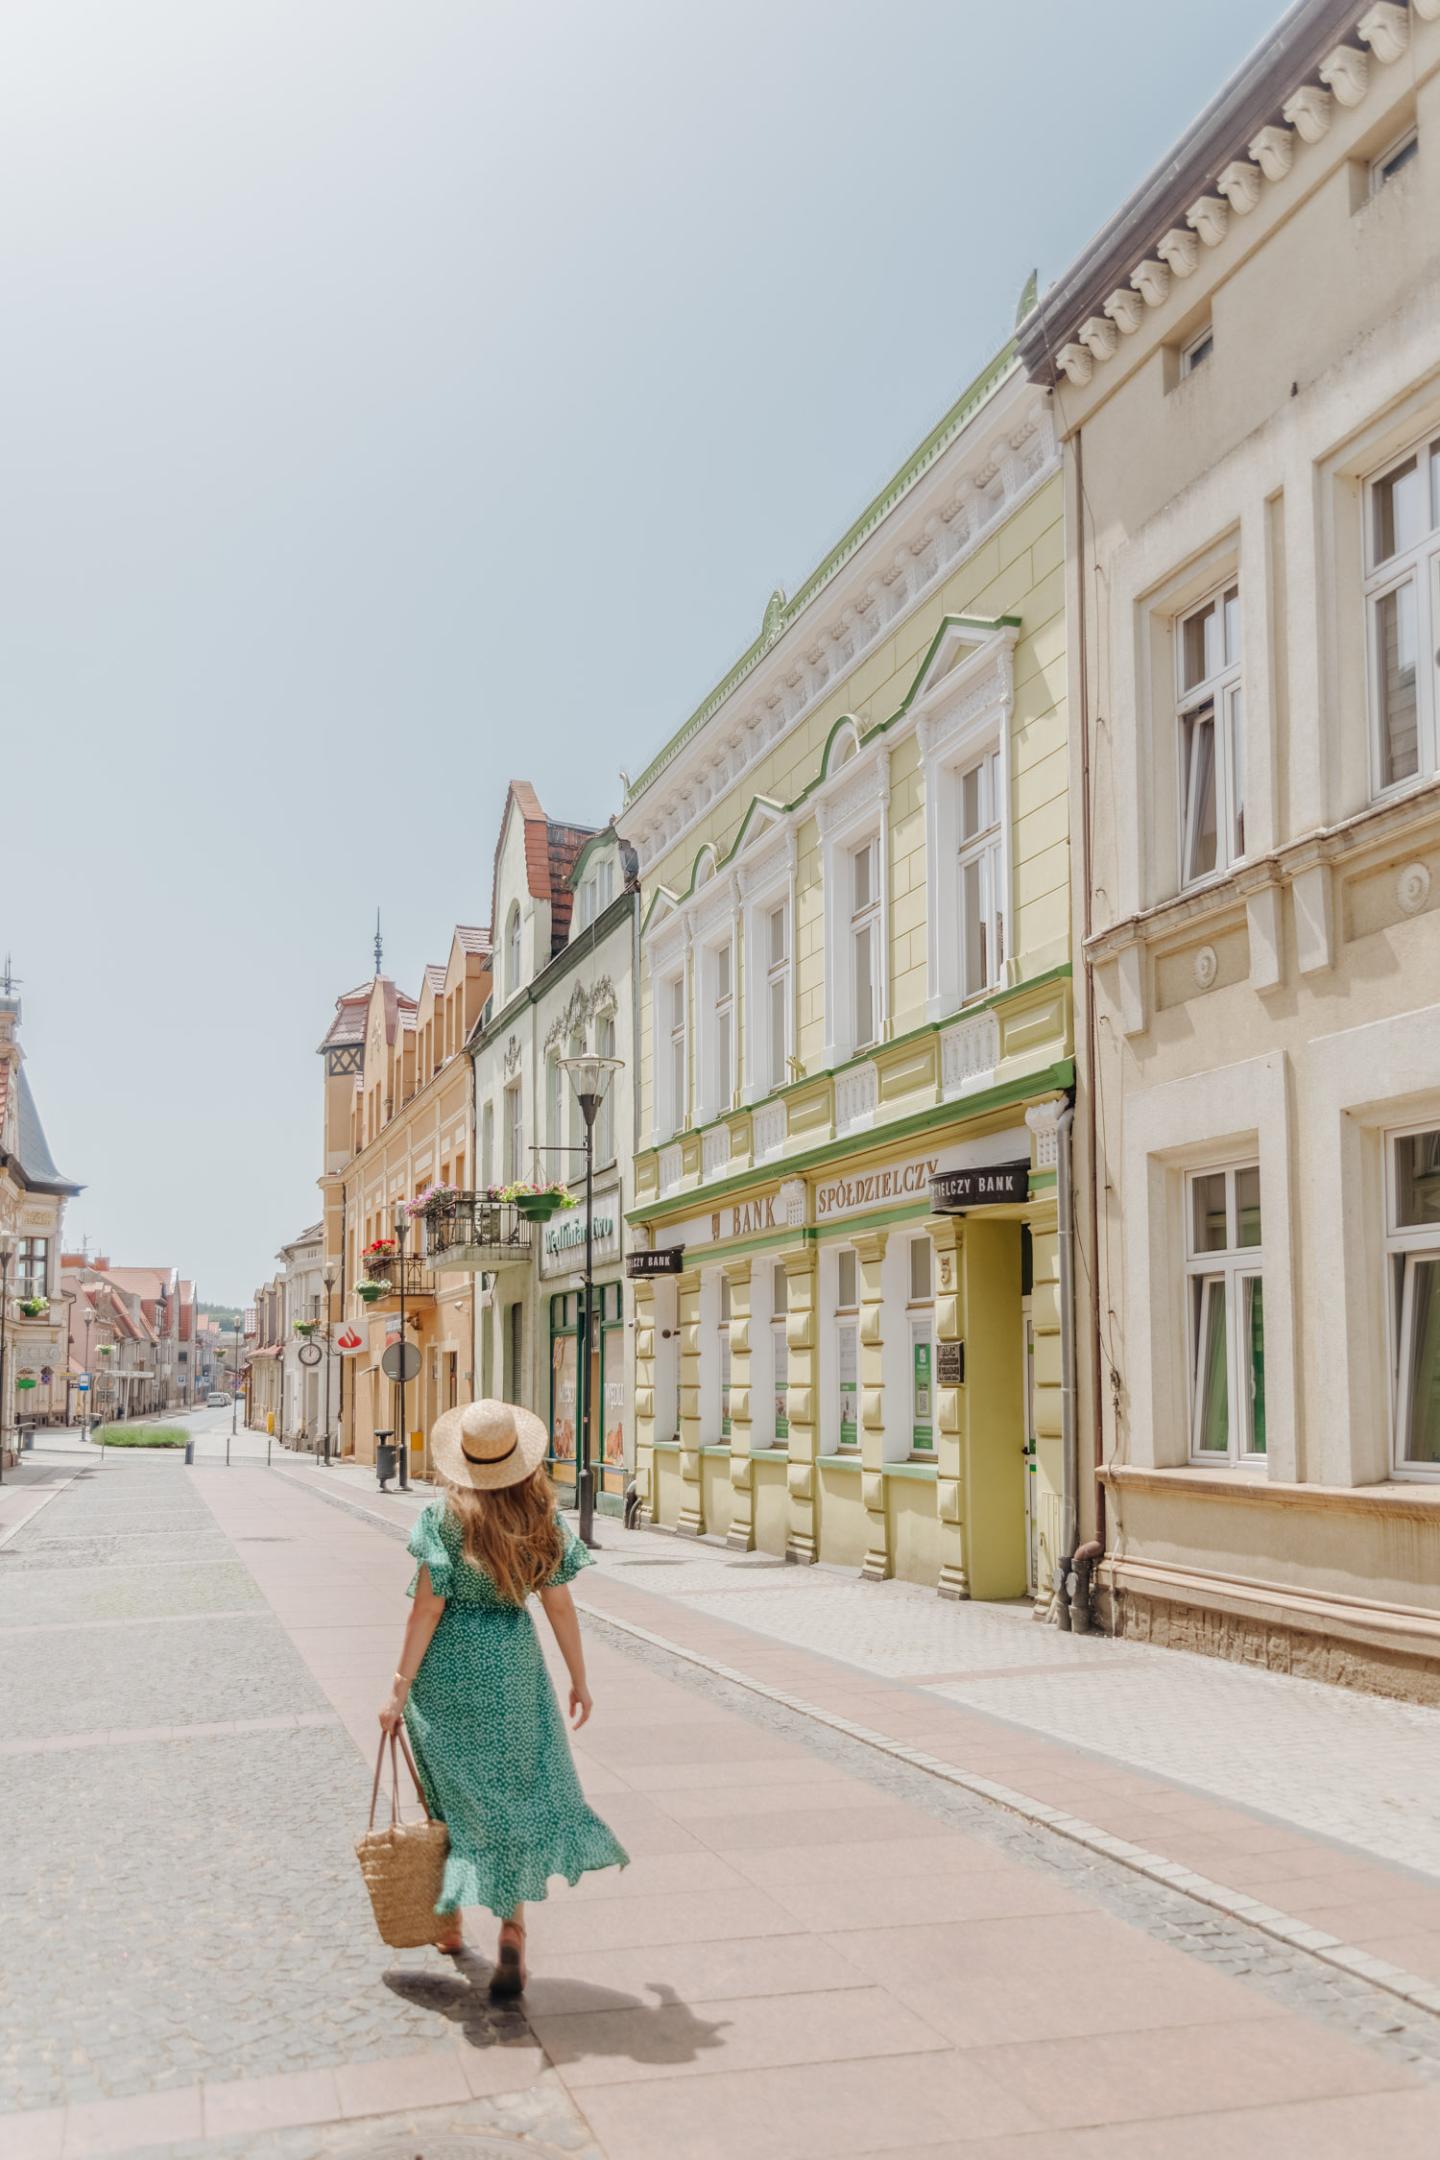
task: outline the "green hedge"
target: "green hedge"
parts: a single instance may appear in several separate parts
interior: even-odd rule
[[[100,1427],[94,1437],[107,1447],[184,1448],[188,1434],[172,1425],[146,1424],[142,1425],[108,1425]]]

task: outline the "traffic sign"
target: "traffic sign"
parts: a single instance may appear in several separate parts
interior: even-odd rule
[[[87,1374],[80,1377],[76,1384],[78,1391],[88,1391],[91,1387],[91,1377]]]
[[[409,1382],[418,1376],[421,1366],[421,1355],[417,1346],[412,1343],[395,1342],[389,1345],[383,1353],[381,1361],[382,1372],[391,1380]]]

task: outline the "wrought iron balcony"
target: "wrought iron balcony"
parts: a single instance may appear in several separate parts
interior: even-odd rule
[[[434,1299],[436,1288],[432,1271],[423,1258],[408,1254],[402,1257],[397,1253],[388,1256],[376,1255],[363,1261],[367,1280],[384,1284],[384,1292],[379,1298],[368,1300],[373,1309],[386,1310],[398,1307],[403,1293],[406,1304]]]
[[[493,1272],[514,1265],[528,1264],[533,1251],[534,1226],[514,1205],[493,1201],[484,1193],[460,1193],[423,1217],[426,1259],[435,1271]]]

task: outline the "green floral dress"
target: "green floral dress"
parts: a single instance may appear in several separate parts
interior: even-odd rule
[[[437,1913],[482,1904],[503,1919],[521,1902],[545,1898],[550,1876],[561,1875],[572,1885],[587,1871],[628,1864],[628,1854],[584,1799],[530,1610],[504,1602],[491,1580],[462,1557],[460,1528],[441,1500],[420,1515],[407,1546],[446,1605],[406,1701],[405,1722],[431,1813],[448,1824],[449,1851]],[[577,1538],[563,1524],[564,1553],[547,1587],[568,1584],[591,1559]],[[408,1593],[413,1597],[420,1573],[418,1565]]]

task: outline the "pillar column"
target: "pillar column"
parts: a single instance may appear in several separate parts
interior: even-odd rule
[[[1055,1195],[1032,1206],[1029,1218],[1032,1258],[1031,1320],[1034,1340],[1033,1410],[1036,1445],[1034,1465],[1027,1472],[1035,1527],[1037,1611],[1048,1611],[1053,1598],[1055,1571],[1060,1555],[1060,1516],[1063,1474],[1061,1405],[1062,1385],[1058,1215]]]
[[[964,1271],[965,1225],[962,1217],[938,1217],[926,1222],[934,1250],[936,1358],[935,1408],[940,1572],[937,1587],[940,1596],[960,1600],[971,1595],[966,1561],[964,1451],[966,1420],[966,1388],[964,1383],[942,1383],[947,1363],[945,1347],[959,1345],[962,1357],[967,1351]]]
[[[641,1523],[648,1524],[655,1520],[654,1470],[655,1408],[655,1299],[652,1284],[641,1278],[632,1284],[635,1337],[635,1472]]]
[[[787,1559],[810,1564],[818,1558],[817,1453],[819,1422],[817,1394],[816,1307],[817,1282],[814,1247],[808,1244],[783,1258],[787,1279],[787,1310],[786,1331],[788,1374],[787,1407],[789,1430],[787,1474]]]
[[[730,1325],[730,1390],[732,1514],[726,1542],[731,1549],[747,1551],[754,1547],[753,1497],[752,1314],[752,1261],[748,1258],[727,1263],[723,1272],[729,1287]]]
[[[855,1238],[859,1295],[859,1361],[861,1476],[862,1495],[867,1517],[867,1550],[860,1574],[867,1580],[884,1580],[893,1572],[883,1466],[885,1459],[884,1338],[884,1292],[882,1279],[888,1232],[878,1231]]]
[[[698,1271],[686,1271],[677,1278],[680,1348],[679,1425],[681,1497],[676,1529],[682,1535],[701,1536],[705,1527],[701,1467],[700,1374],[700,1276]]]

